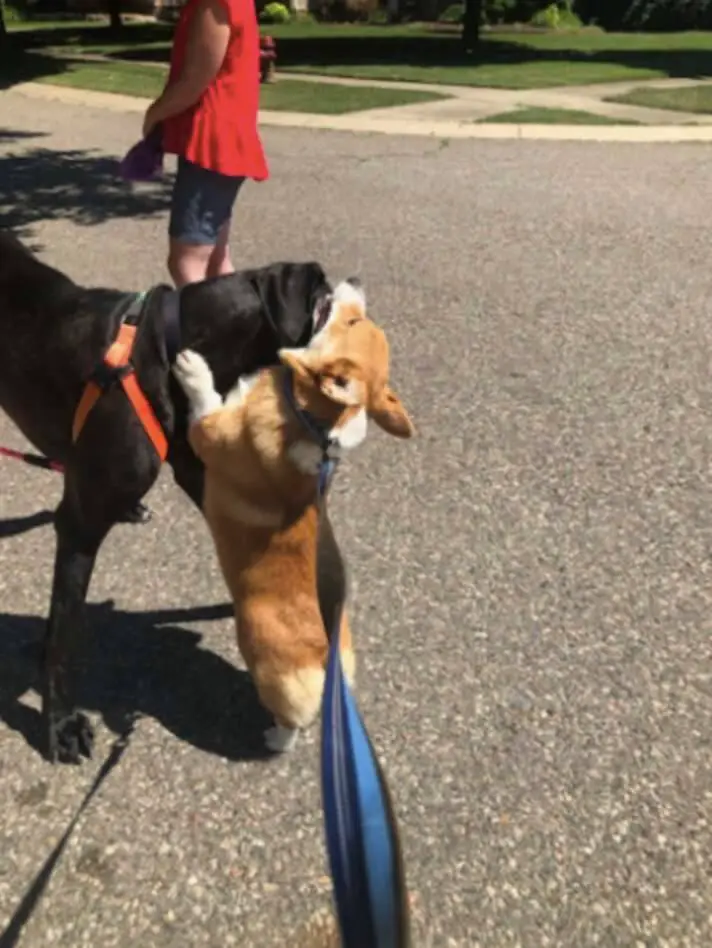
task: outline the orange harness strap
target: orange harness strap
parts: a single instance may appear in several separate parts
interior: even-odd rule
[[[114,378],[120,380],[124,391],[160,458],[161,462],[165,460],[168,450],[168,443],[164,432],[149,402],[140,387],[130,360],[135,340],[137,330],[136,326],[123,323],[116,339],[105,354],[103,365],[114,372]],[[95,380],[90,380],[86,386],[76,410],[73,422],[72,439],[76,442],[92,409],[104,391]]]

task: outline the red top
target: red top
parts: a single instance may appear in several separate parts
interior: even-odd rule
[[[163,122],[163,143],[165,152],[180,155],[199,166],[230,176],[243,176],[259,180],[267,180],[269,173],[257,127],[260,89],[259,56],[259,32],[253,0],[220,0],[228,15],[231,33],[224,61],[218,73],[196,104]],[[172,49],[169,83],[180,74],[184,62],[190,22],[202,0],[187,0],[176,27]]]

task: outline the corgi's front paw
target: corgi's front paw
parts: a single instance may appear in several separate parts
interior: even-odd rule
[[[213,375],[207,362],[200,354],[192,350],[186,349],[178,354],[173,371],[175,376],[189,400],[191,420],[193,422],[215,411],[222,406],[222,398],[215,389]]]
[[[264,732],[265,742],[267,749],[274,753],[284,753],[290,750],[295,746],[299,733],[297,729],[288,728],[278,724],[273,727],[268,729]]]

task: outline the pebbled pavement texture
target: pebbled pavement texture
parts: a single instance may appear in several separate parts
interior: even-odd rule
[[[401,445],[376,432],[338,477],[333,516],[350,563],[361,707],[393,788],[414,899],[417,946],[701,947],[712,943],[712,737],[710,437],[710,159],[705,147],[446,141],[271,128],[265,135],[274,178],[244,190],[235,219],[235,256],[243,264],[317,257],[336,279],[358,272],[392,341],[394,381],[419,426],[418,440]],[[103,549],[91,593],[94,640],[83,697],[100,729],[96,760],[81,767],[52,769],[36,754],[35,656],[48,603],[53,536],[45,514],[58,500],[60,477],[3,460],[0,518],[0,930],[7,924],[85,795],[114,739],[133,713],[141,714],[125,755],[84,812],[20,938],[23,948],[95,946],[297,948],[328,944],[315,934],[329,909],[330,892],[322,840],[316,732],[284,760],[258,760],[259,711],[237,656],[228,608],[206,528],[166,475],[148,498],[157,515],[148,527],[118,527]],[[75,279],[139,289],[164,278],[167,197],[161,185],[127,193],[113,176],[113,160],[135,140],[140,117],[33,100],[4,91],[0,100],[0,217]],[[22,445],[21,437],[2,419],[0,443]]]

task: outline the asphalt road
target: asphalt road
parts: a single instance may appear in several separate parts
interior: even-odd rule
[[[417,441],[396,444],[377,432],[339,476],[333,516],[350,563],[361,707],[393,788],[416,908],[417,946],[703,947],[712,943],[712,664],[710,650],[712,519],[709,485],[712,162],[707,147],[468,142],[269,129],[265,136],[274,179],[244,189],[236,221],[236,258],[247,265],[282,259],[320,259],[334,279],[358,272],[392,341],[394,382],[419,427]],[[128,715],[141,714],[127,752],[86,809],[23,933],[22,947],[316,947],[308,933],[329,906],[317,773],[316,732],[284,760],[253,760],[255,708],[238,656],[207,529],[166,475],[149,498],[157,516],[150,526],[117,528],[103,550],[91,592],[95,650],[90,658],[84,699],[100,729],[96,760],[80,768],[50,768],[32,746],[38,704],[32,658],[48,603],[53,536],[44,516],[58,499],[59,476],[0,460],[0,926],[6,925],[73,815]],[[3,91],[0,98],[0,219],[19,228],[45,259],[82,281],[140,290],[164,277],[166,196],[158,186],[128,196],[113,177],[110,162],[134,141],[139,117],[31,100]],[[7,420],[0,420],[0,444],[23,444]]]

